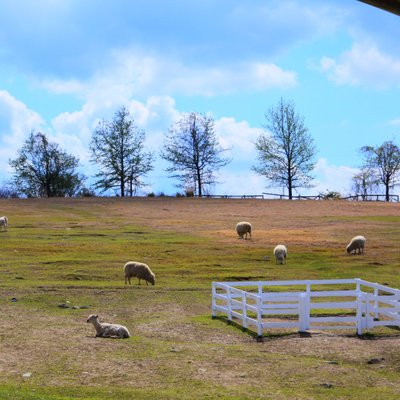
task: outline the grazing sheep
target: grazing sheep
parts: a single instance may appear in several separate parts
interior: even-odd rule
[[[353,237],[350,242],[346,247],[347,253],[351,253],[353,250],[355,255],[356,254],[358,249],[358,254],[362,254],[364,251],[364,247],[366,242],[366,238],[364,236],[360,235]]]
[[[128,330],[125,326],[117,324],[101,323],[98,320],[98,315],[91,314],[87,319],[87,323],[92,323],[96,331],[96,337],[101,337],[105,338],[116,337],[122,339],[131,337]]]
[[[239,236],[240,239],[243,239],[245,234],[245,238],[247,239],[247,234],[249,234],[251,240],[251,234],[252,226],[249,222],[243,221],[236,224],[236,231]]]
[[[8,224],[8,218],[6,216],[2,216],[1,218],[0,216],[0,226],[2,229],[3,230],[7,230]]]
[[[284,264],[286,263],[287,249],[285,245],[279,244],[281,245],[277,245],[274,249],[274,254],[276,262],[276,264]]]
[[[138,283],[140,286],[140,282],[142,279],[146,281],[147,286],[149,281],[153,285],[155,285],[155,276],[147,264],[131,261],[124,264],[125,280],[126,285],[128,281],[130,285],[131,283],[130,277],[137,277],[139,281]]]

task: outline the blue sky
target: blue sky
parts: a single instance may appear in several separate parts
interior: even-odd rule
[[[43,131],[63,148],[80,159],[83,172],[90,176],[96,171],[89,161],[88,145],[92,131],[101,119],[111,119],[118,108],[126,106],[140,128],[146,131],[146,148],[157,153],[156,167],[146,180],[148,192],[175,194],[177,182],[166,176],[164,163],[158,156],[164,135],[181,113],[193,111],[210,114],[215,120],[216,132],[223,147],[228,148],[232,163],[219,171],[217,184],[213,190],[217,194],[257,194],[274,191],[282,192],[281,188],[266,188],[265,179],[251,171],[256,157],[254,143],[265,123],[264,112],[282,98],[293,101],[315,141],[317,150],[314,188],[300,193],[318,193],[333,189],[347,195],[351,188],[351,178],[361,165],[358,149],[365,145],[379,145],[388,140],[400,141],[400,17],[354,0],[147,0],[1,0],[0,31],[0,179],[4,181],[12,175],[7,161],[14,156],[32,129]]]

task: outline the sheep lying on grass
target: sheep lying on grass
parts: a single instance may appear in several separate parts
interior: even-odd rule
[[[8,218],[6,216],[2,216],[1,218],[0,216],[0,226],[2,230],[7,230],[8,224]]]
[[[131,261],[124,264],[125,282],[126,285],[128,281],[131,285],[131,277],[137,277],[139,281],[138,283],[140,286],[140,282],[142,279],[146,281],[147,286],[149,281],[153,285],[155,285],[155,276],[147,264]]]
[[[236,224],[236,231],[239,236],[240,239],[243,239],[245,234],[245,238],[247,239],[247,235],[249,234],[251,240],[251,234],[252,226],[249,222],[243,221]]]
[[[365,242],[366,244],[366,239],[364,236],[360,235],[353,237],[350,242],[346,247],[347,253],[350,253],[354,251],[354,254],[357,254],[357,250],[358,250],[358,254],[362,254],[364,252]]]
[[[277,245],[274,249],[274,254],[276,262],[276,264],[285,264],[286,262],[287,250],[286,246],[279,244],[281,245]]]
[[[117,324],[101,323],[98,320],[98,315],[91,314],[87,319],[87,323],[92,323],[96,331],[96,337],[109,338],[114,337],[122,339],[131,337],[128,330],[125,326]]]

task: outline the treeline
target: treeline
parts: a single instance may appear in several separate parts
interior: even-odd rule
[[[145,149],[145,132],[137,126],[126,108],[122,107],[115,114],[111,121],[102,120],[93,130],[89,145],[90,162],[97,167],[97,173],[92,178],[94,182],[89,188],[86,184],[89,177],[79,174],[79,159],[61,149],[57,143],[51,142],[44,133],[32,131],[17,153],[17,157],[8,161],[12,171],[12,177],[0,190],[0,197],[55,197],[92,196],[112,192],[118,196],[133,196],[146,185],[144,180],[149,172],[154,169],[155,153]],[[297,113],[293,102],[281,99],[277,105],[269,108],[265,114],[264,132],[260,134],[255,143],[257,158],[252,170],[266,178],[266,185],[272,187],[286,187],[288,198],[292,200],[294,190],[298,188],[309,188],[313,186],[316,149],[314,142],[304,122],[304,118]],[[214,128],[214,121],[210,116],[193,112],[183,114],[166,132],[159,156],[168,163],[167,174],[178,182],[176,186],[199,197],[203,196],[207,188],[216,183],[216,171],[232,162],[227,155],[229,150],[221,147]],[[390,140],[377,147],[365,146],[360,149],[363,159],[360,172],[353,177],[353,189],[356,195],[367,196],[384,186],[386,202],[390,199],[391,191],[398,182],[400,167],[400,151],[398,146]]]

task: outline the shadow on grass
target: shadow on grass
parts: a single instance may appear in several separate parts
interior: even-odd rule
[[[309,332],[303,332],[283,331],[272,333],[264,333],[260,336],[254,331],[248,328],[245,328],[241,325],[235,321],[231,321],[226,318],[228,317],[220,316],[212,317],[215,320],[221,321],[238,329],[252,337],[261,343],[265,339],[277,339],[290,337],[294,337],[307,338],[313,335]]]
[[[228,318],[224,316],[216,316],[211,318],[212,319],[221,321],[238,329],[252,337],[261,343],[264,339],[273,340],[292,337],[299,338],[310,338],[318,335],[327,334],[326,331],[307,331],[303,332],[295,331],[284,331],[263,333],[261,337],[254,331],[248,328],[245,328],[237,322],[228,320]],[[367,332],[360,335],[353,333],[348,333],[344,334],[336,333],[335,336],[339,336],[351,338],[357,337],[358,339],[368,341],[366,340],[374,341],[376,340],[399,339],[398,333],[389,334],[388,332],[382,333],[377,333]],[[386,328],[400,333],[400,327],[394,326],[388,326]]]

